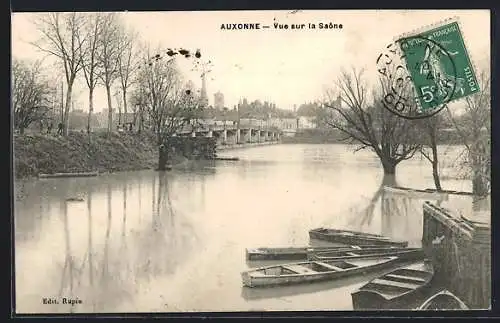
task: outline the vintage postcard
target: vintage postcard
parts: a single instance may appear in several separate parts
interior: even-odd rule
[[[426,311],[490,309],[491,303],[490,11],[486,10],[297,10],[272,11],[76,12],[12,13],[12,136],[14,151],[15,313],[110,313],[411,310]]]

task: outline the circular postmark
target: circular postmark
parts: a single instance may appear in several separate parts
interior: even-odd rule
[[[381,103],[391,112],[403,118],[410,119],[419,119],[431,117],[441,111],[453,97],[455,91],[457,70],[455,64],[449,52],[439,43],[427,37],[416,35],[402,38],[387,46],[388,54],[380,54],[377,60],[377,65],[381,64],[377,71],[381,74],[382,94]]]

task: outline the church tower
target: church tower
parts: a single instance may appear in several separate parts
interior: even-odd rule
[[[201,77],[202,79],[201,97],[201,101],[204,106],[208,106],[208,97],[206,87],[206,82],[205,73],[203,73]]]

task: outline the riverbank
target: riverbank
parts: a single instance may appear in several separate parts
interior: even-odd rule
[[[14,166],[16,179],[25,179],[38,176],[38,174],[68,173],[75,172],[92,172],[107,173],[119,171],[130,171],[156,168],[158,161],[158,149],[153,136],[146,134],[136,134],[114,133],[109,136],[104,133],[94,133],[89,136],[85,133],[70,133],[67,137],[41,134],[35,134],[15,135],[14,140]],[[207,144],[201,141],[198,145],[187,145],[182,143],[176,143],[178,153],[171,158],[174,166],[184,163],[188,160],[187,156],[193,155],[193,149],[186,149],[190,147],[196,150],[202,150],[202,154],[206,153],[198,146]],[[218,146],[216,150],[221,151],[264,145],[275,144],[279,142],[264,142],[260,143],[252,143]]]
[[[314,129],[302,129],[298,130],[294,136],[288,137],[282,137],[282,142],[292,144],[331,144],[344,143],[343,139],[346,137],[345,134],[335,129],[324,129],[316,128]],[[437,143],[441,145],[454,145],[462,143],[461,139],[456,132],[451,131],[440,130],[437,137]]]
[[[39,134],[14,136],[14,166],[16,179],[22,179],[36,176],[41,173],[50,174],[60,172],[91,172],[96,171],[100,173],[131,170],[137,170],[154,168],[158,162],[158,151],[153,136],[133,134],[135,135],[113,133],[109,137],[105,134],[93,134],[89,136],[83,133],[71,133],[67,137]]]

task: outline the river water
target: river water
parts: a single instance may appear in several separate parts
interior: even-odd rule
[[[371,278],[367,276],[337,282],[265,289],[242,288],[240,273],[253,265],[245,262],[246,247],[305,245],[309,243],[308,230],[320,226],[345,228],[383,234],[410,241],[410,246],[419,246],[422,233],[422,200],[400,201],[392,197],[388,210],[381,212],[381,199],[388,198],[381,188],[384,181],[417,188],[433,187],[431,168],[426,161],[416,157],[399,165],[395,179],[384,178],[378,159],[369,151],[353,152],[353,147],[342,145],[273,145],[223,152],[227,156],[240,156],[240,161],[221,161],[197,163],[166,173],[151,171],[125,172],[91,178],[74,178],[19,181],[25,197],[15,203],[15,221],[16,309],[17,313],[229,311],[269,310],[352,310],[350,292]],[[457,147],[440,147],[444,188],[470,192],[469,181],[446,179],[454,176],[454,166],[461,150]],[[43,298],[80,300],[79,304],[43,304]],[[450,200],[449,204],[459,208],[467,208],[470,201]],[[84,201],[66,201],[70,197],[81,197]]]

